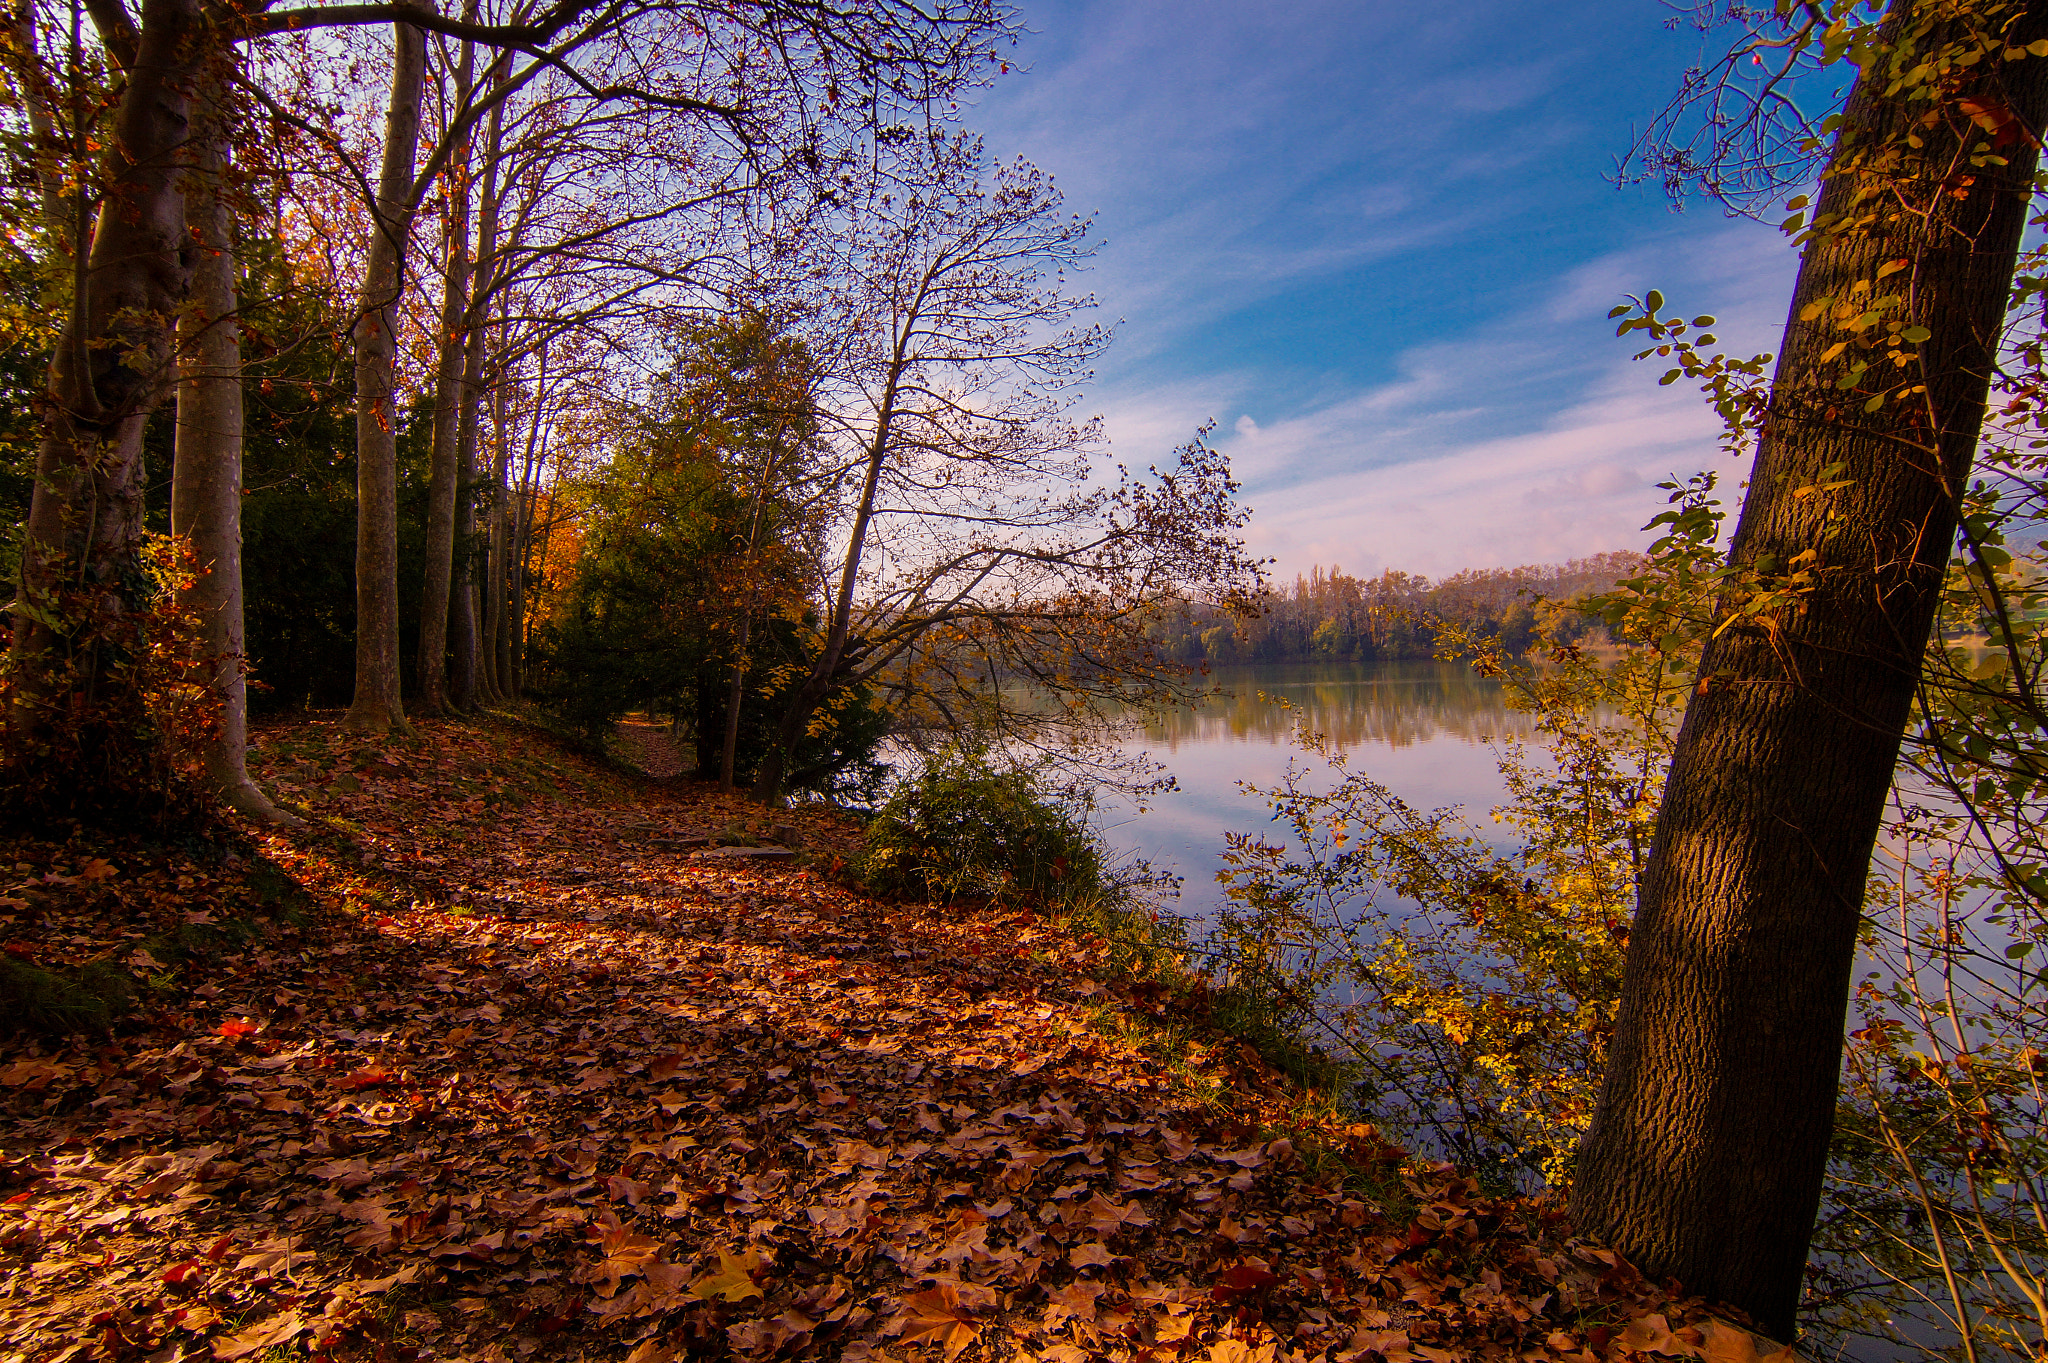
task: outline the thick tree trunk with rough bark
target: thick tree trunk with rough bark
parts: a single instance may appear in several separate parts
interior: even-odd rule
[[[1770,574],[1811,567],[1811,585],[1755,621],[1731,626],[1710,643],[1679,737],[1629,947],[1619,1017],[1599,1107],[1581,1149],[1570,1205],[1579,1231],[1610,1243],[1652,1276],[1743,1308],[1774,1336],[1790,1338],[1829,1145],[1864,884],[1974,454],[2027,208],[2036,151],[2023,136],[1999,146],[2010,166],[1969,166],[1965,150],[1984,139],[1957,100],[2006,107],[2037,133],[2048,115],[2048,59],[1989,59],[1936,103],[1884,99],[1889,67],[1867,68],[1854,91],[1817,214],[1870,213],[1858,227],[1814,238],[1803,258],[1755,468],[1731,551],[1734,564]],[[1851,319],[1886,294],[1900,296],[1894,316],[1931,333],[1919,348],[1925,393],[1866,412],[1860,380],[1841,386],[1859,352],[1827,355]],[[1861,153],[1903,145],[1908,124],[1933,111],[1917,173],[1872,172]],[[2031,0],[2010,40],[2021,44],[2048,35],[2048,2]],[[1901,3],[1883,24],[1891,43],[1913,31],[1917,7]],[[1888,385],[1913,381],[1880,354],[1870,379]],[[1961,35],[1953,22],[1917,38],[1922,51]]]
[[[394,25],[394,62],[383,152],[355,334],[358,482],[356,692],[345,725],[360,732],[379,733],[407,727],[401,699],[397,562],[397,500],[395,372],[396,345],[413,208],[414,177],[425,61],[424,34],[416,26]]]
[[[462,472],[459,436],[464,367],[468,338],[465,326],[469,302],[470,154],[466,136],[453,155],[444,239],[444,295],[440,318],[433,423],[433,436],[417,673],[421,703],[430,713],[441,714],[450,710],[447,657],[459,486]],[[472,85],[473,47],[464,43],[455,78],[455,108],[465,107]]]
[[[141,632],[148,588],[138,565],[143,531],[143,422],[172,386],[174,321],[188,298],[194,250],[185,230],[180,184],[190,127],[190,99],[210,50],[197,0],[146,0],[140,34],[108,35],[109,46],[132,58],[107,146],[103,199],[68,321],[51,364],[44,429],[23,545],[11,647],[15,687],[8,723],[12,759],[33,764],[59,717],[92,725],[105,743],[85,734],[69,760],[93,760],[87,751],[105,748],[108,762],[131,761],[114,753],[141,731],[140,696],[117,676],[146,645]],[[127,773],[74,770],[65,779],[82,784],[130,779]]]
[[[179,322],[180,349],[171,502],[171,532],[191,546],[194,573],[182,594],[182,604],[199,621],[199,646],[212,673],[211,686],[221,708],[216,729],[203,746],[204,777],[218,798],[245,816],[267,823],[297,824],[300,820],[276,807],[253,783],[246,770],[247,726],[241,520],[244,407],[233,219],[220,189],[228,149],[210,94],[215,88],[210,80],[201,92],[192,148],[193,170],[184,187],[184,219],[197,252],[189,309]]]

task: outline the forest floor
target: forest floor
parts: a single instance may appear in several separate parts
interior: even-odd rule
[[[1104,945],[1018,908],[940,909],[868,899],[834,876],[859,830],[825,810],[764,811],[695,783],[653,781],[579,757],[516,723],[425,724],[413,738],[367,745],[324,717],[266,726],[258,735],[258,780],[310,817],[307,829],[176,844],[94,836],[0,843],[0,958],[16,1028],[0,1046],[0,1360],[563,1359],[1129,1360],[1610,1363],[1637,1354],[1755,1363],[1752,1337],[1649,1285],[1610,1253],[1571,1241],[1553,1203],[1485,1197],[1457,1170],[1413,1159],[1302,1097],[1237,1041],[1161,1022],[1163,990],[1108,973]],[[78,994],[27,995],[53,979],[136,981],[134,1006],[110,1026],[65,1038],[48,1025]],[[708,855],[687,840],[755,841],[774,824],[795,826],[804,854],[782,863]],[[645,760],[659,733],[621,736]]]

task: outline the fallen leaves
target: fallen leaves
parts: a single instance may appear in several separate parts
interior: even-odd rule
[[[220,947],[121,1035],[56,1048],[16,1041],[0,1056],[0,1354],[55,1363],[87,1320],[109,1359],[281,1356],[510,1358],[964,1359],[1380,1363],[1618,1363],[1626,1357],[1757,1363],[1749,1334],[1661,1296],[1612,1255],[1571,1247],[1553,1206],[1485,1198],[1453,1169],[1412,1164],[1394,1211],[1310,1175],[1293,1139],[1262,1128],[1257,1113],[1190,1106],[1157,1064],[1095,1027],[1091,952],[1025,913],[876,905],[800,867],[691,861],[644,830],[714,831],[744,815],[710,796],[636,790],[508,732],[446,725],[387,762],[312,724],[265,734],[268,773],[285,777],[325,801],[358,830],[269,836],[235,868],[51,848],[0,904],[0,934],[38,960],[129,959],[138,933],[230,915],[254,893],[241,876],[287,876],[307,925]],[[1324,1133],[1378,1178],[1397,1161],[1369,1126]],[[1576,1328],[1586,1318],[1613,1322],[1604,1358]],[[809,847],[848,836],[819,818],[803,831]]]
[[[954,1359],[979,1337],[982,1327],[981,1319],[961,1302],[958,1286],[943,1281],[933,1288],[912,1294],[902,1300],[897,1336],[903,1344],[934,1343],[942,1346],[946,1360]]]
[[[690,1294],[702,1300],[720,1300],[735,1302],[761,1297],[762,1293],[753,1275],[764,1267],[758,1255],[752,1252],[734,1253],[720,1250],[718,1268],[701,1276],[690,1284]]]

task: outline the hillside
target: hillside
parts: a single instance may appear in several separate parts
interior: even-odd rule
[[[232,834],[235,851],[89,839],[8,845],[0,909],[12,1022],[40,1021],[0,1045],[0,1360],[708,1358],[1378,1360],[1548,1359],[1599,1363],[1635,1353],[1753,1360],[1752,1337],[1654,1289],[1607,1252],[1571,1243],[1553,1205],[1481,1197],[1475,1182],[1322,1115],[1231,1038],[1147,1049],[1162,991],[1105,975],[1105,948],[1022,911],[876,903],[829,874],[858,831],[822,810],[781,814],[806,851],[788,862],[706,855],[691,839],[762,832],[757,808],[599,767],[513,725],[427,725],[416,739],[364,747],[317,718],[262,731],[262,777],[321,821],[291,836]],[[113,1027],[66,1040],[48,1033],[52,1009],[84,1019],[127,978],[139,993]]]

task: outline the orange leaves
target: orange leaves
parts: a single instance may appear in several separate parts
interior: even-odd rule
[[[413,1282],[437,1307],[402,1318],[437,1357],[524,1356],[542,1335],[557,1354],[671,1363],[723,1349],[737,1360],[968,1358],[1270,1363],[1283,1353],[1359,1363],[1424,1363],[1495,1338],[1526,1363],[1594,1363],[1572,1325],[1587,1302],[1618,1323],[1656,1310],[1679,1345],[1696,1333],[1703,1363],[1757,1363],[1616,1264],[1576,1256],[1448,1170],[1411,1167],[1416,1208],[1434,1220],[1417,1251],[1357,1195],[1315,1186],[1250,1105],[1234,1118],[1193,1112],[1144,1054],[1089,1028],[1106,991],[1080,973],[1088,952],[1032,916],[963,910],[945,919],[873,903],[800,871],[695,864],[636,840],[607,843],[615,821],[694,827],[687,799],[623,808],[581,788],[540,817],[454,821],[399,803],[401,882],[379,882],[315,835],[265,844],[312,895],[352,901],[302,937],[220,962],[155,1030],[54,1054],[19,1043],[0,1053],[0,1145],[33,1154],[0,1163],[0,1247],[41,1287],[0,1301],[0,1357],[64,1333],[76,1318],[149,1295],[127,1339],[238,1358],[332,1336],[337,1360],[375,1355],[379,1295]],[[392,767],[344,753],[374,789],[354,811],[484,760],[466,728]],[[1377,1177],[1387,1159],[1377,1131],[1337,1128],[1322,1137]],[[229,893],[199,885],[163,907],[167,922]],[[109,856],[125,868],[95,894],[148,878],[142,862]],[[489,762],[531,761],[524,748],[490,749]],[[133,1275],[102,1289],[106,1256]],[[991,942],[1029,944],[1030,959],[985,949]]]
[[[598,1297],[609,1298],[615,1295],[625,1277],[638,1275],[663,1249],[662,1242],[624,1226],[614,1214],[607,1210],[591,1228],[602,1260],[581,1279],[594,1285]]]
[[[289,1343],[305,1333],[308,1327],[303,1317],[297,1312],[289,1311],[248,1327],[232,1335],[214,1340],[211,1353],[217,1363],[231,1363],[262,1350]]]
[[[1978,127],[1991,135],[1993,148],[2001,149],[2023,142],[2038,146],[2038,142],[2011,108],[1994,96],[1976,94],[1962,97],[1957,103],[1957,108]]]
[[[954,1283],[942,1281],[932,1288],[903,1299],[897,1337],[905,1344],[934,1343],[942,1345],[946,1360],[954,1359],[979,1337],[982,1327],[981,1319],[961,1302],[959,1289]]]
[[[754,1276],[766,1267],[758,1255],[750,1249],[741,1253],[719,1251],[719,1267],[691,1281],[689,1293],[700,1300],[739,1302],[764,1295]]]

